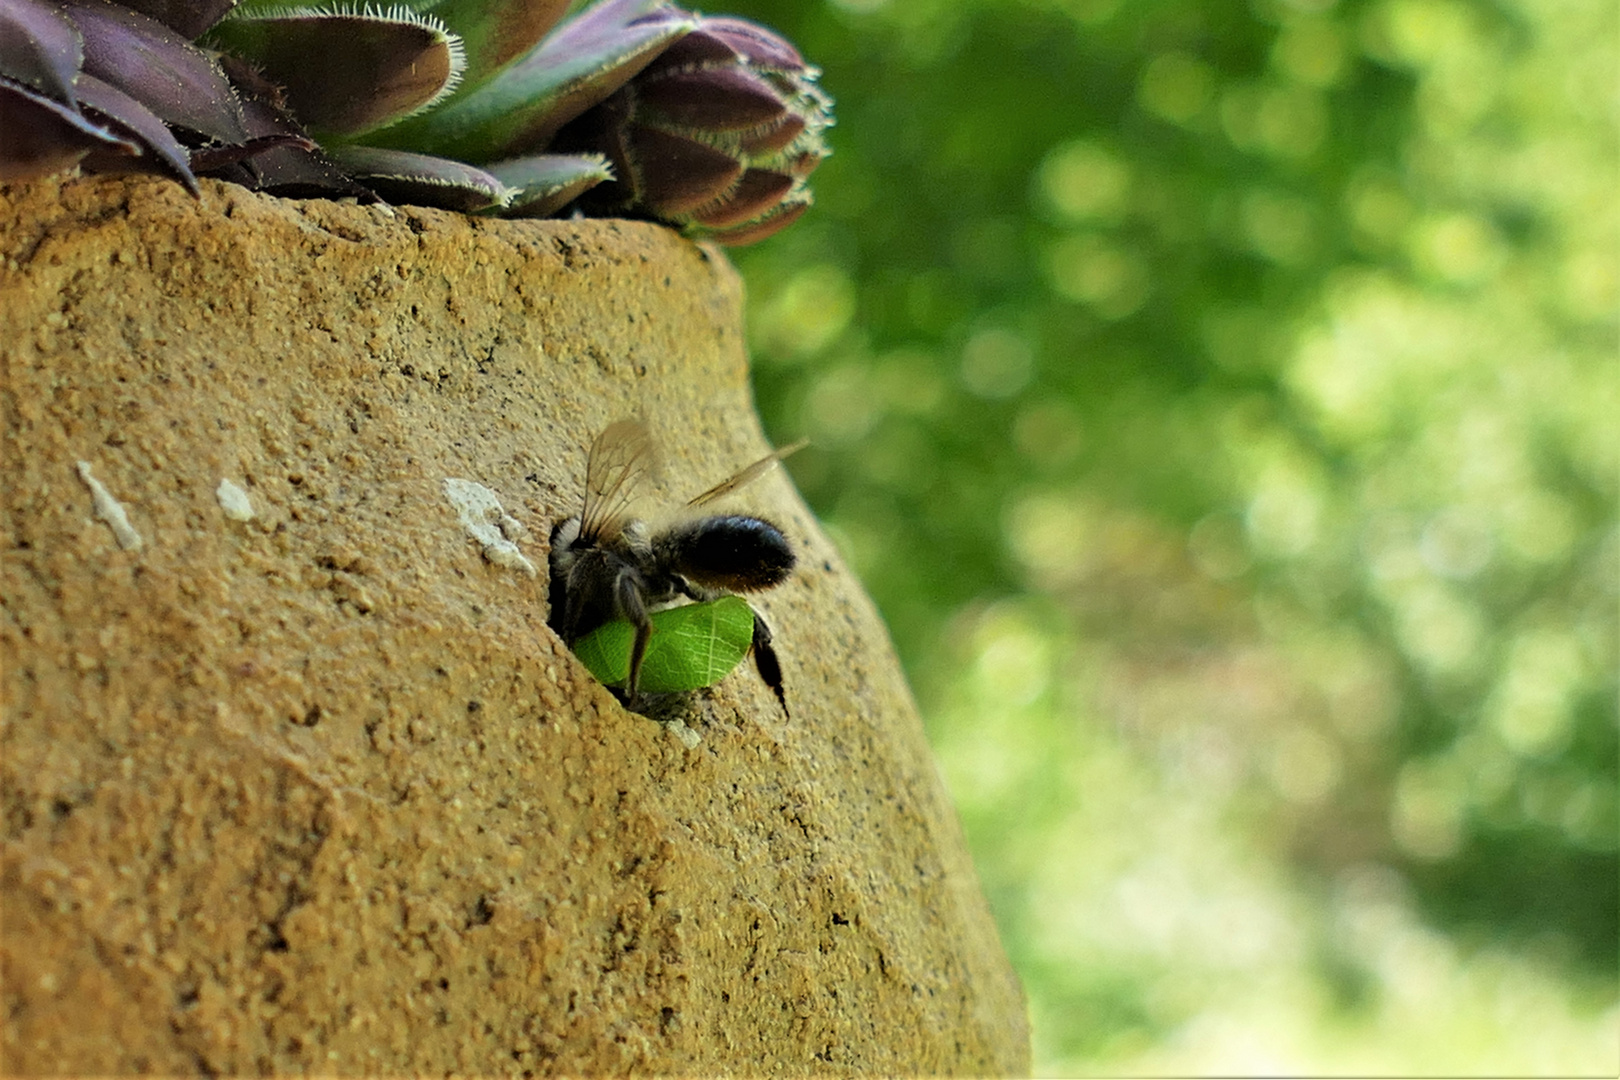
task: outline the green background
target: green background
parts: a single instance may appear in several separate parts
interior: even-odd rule
[[[773,436],[813,438],[791,471],[879,602],[910,675],[1004,938],[1030,999],[1038,1070],[1047,1074],[1349,1071],[1615,1074],[1619,1070],[1616,668],[1617,279],[1616,4],[1405,0],[967,0],[740,1],[725,7],[785,31],[823,71],[839,117],[811,213],[789,231],[734,255],[747,280],[759,405]]]

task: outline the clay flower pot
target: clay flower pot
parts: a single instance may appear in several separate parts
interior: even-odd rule
[[[834,1072],[1017,1074],[1028,1067],[1023,1008],[882,625],[781,471],[750,488],[747,507],[782,524],[801,557],[792,580],[759,600],[774,627],[791,719],[749,665],[690,698],[682,733],[624,710],[547,628],[547,539],[552,523],[577,511],[587,443],[612,418],[642,415],[666,448],[660,495],[680,500],[766,450],[750,402],[737,277],[721,256],[656,226],[610,221],[487,222],[434,211],[281,201],[206,181],[200,202],[159,179],[93,179],[0,187],[0,350],[5,418],[0,650],[5,824],[1,891],[5,1072],[416,1074]]]

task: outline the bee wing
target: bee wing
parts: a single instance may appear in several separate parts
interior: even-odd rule
[[[584,504],[581,517],[580,537],[593,540],[617,534],[624,526],[637,483],[650,471],[652,463],[652,440],[645,423],[635,419],[622,419],[611,424],[594,440],[588,455]]]
[[[809,439],[802,439],[792,444],[782,448],[747,466],[732,476],[690,500],[686,506],[692,509],[715,501],[753,482],[780,461],[808,444]]]

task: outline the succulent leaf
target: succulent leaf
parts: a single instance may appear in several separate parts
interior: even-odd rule
[[[791,175],[760,169],[751,169],[746,171],[724,199],[711,206],[694,210],[692,217],[694,222],[709,229],[722,230],[732,228],[763,217],[790,195],[798,181]]]
[[[691,16],[653,0],[604,0],[561,26],[525,56],[509,65],[481,86],[456,96],[442,106],[383,132],[374,142],[391,146],[409,146],[469,160],[493,160],[542,150],[558,128],[616,91],[694,24]]]
[[[467,63],[463,85],[469,88],[480,84],[506,64],[529,51],[542,40],[568,10],[570,0],[443,0],[432,7],[433,15],[455,29],[463,40]]]
[[[830,99],[814,84],[820,72],[806,64],[791,45],[767,29],[738,19],[700,19],[696,28],[668,48],[626,86],[560,131],[553,146],[560,150],[601,152],[613,165],[617,179],[589,193],[583,202],[597,213],[639,213],[679,225],[689,233],[731,244],[755,242],[795,221],[812,202],[805,178],[828,153],[822,132],[831,124]]]
[[[79,33],[63,12],[36,0],[0,0],[0,77],[16,82],[42,96],[71,107],[75,106],[74,82],[83,61],[83,44]]]
[[[116,148],[109,152],[93,151],[85,157],[83,164],[88,171],[105,172],[148,172],[169,176],[179,181],[194,195],[200,193],[196,178],[190,167],[188,153],[171,132],[161,117],[118,87],[87,73],[80,76],[78,90],[81,105],[92,116],[98,118],[139,148],[139,154],[130,155]]]
[[[613,173],[605,158],[592,154],[579,155],[543,154],[509,160],[488,165],[486,170],[514,193],[502,215],[509,217],[544,217],[555,213],[593,187],[612,178]]]
[[[634,169],[637,201],[656,209],[661,217],[688,214],[708,205],[733,189],[744,173],[744,165],[732,155],[686,136],[643,126],[630,131],[627,156]]]
[[[654,109],[675,124],[724,131],[737,129],[748,130],[771,124],[786,115],[787,107],[780,93],[765,78],[742,67],[725,67],[711,70],[677,70],[644,79],[639,88],[639,100],[649,108]]]
[[[706,17],[701,20],[698,32],[673,45],[659,59],[653,67],[660,70],[742,64],[758,69],[785,72],[815,72],[786,39],[762,26],[743,19],[731,17]]]
[[[250,138],[241,144],[203,148],[191,151],[189,155],[189,163],[194,173],[202,174],[214,174],[228,167],[277,149],[289,149],[307,151],[313,150],[316,144],[307,137],[290,134],[272,134]]]
[[[649,693],[687,692],[716,684],[744,659],[752,645],[754,614],[747,602],[736,596],[725,596],[713,601],[680,606],[651,613],[652,632],[640,674],[640,690]],[[608,686],[619,686],[627,682],[634,629],[628,622],[615,619],[575,643],[574,654],[599,681]]]
[[[76,109],[0,77],[0,182],[22,181],[47,176],[78,164],[95,149],[112,154],[134,155],[140,151],[135,143],[120,138],[83,115]]]
[[[209,41],[257,65],[266,77],[284,88],[286,104],[307,129],[319,135],[350,139],[426,109],[452,92],[465,65],[460,40],[435,18],[397,9],[385,14],[352,10],[284,9],[267,15],[253,9],[232,16],[210,33]]]
[[[256,68],[242,60],[227,55],[221,57],[221,66],[237,91],[250,141],[248,146],[257,149],[253,156],[221,167],[196,165],[197,155],[193,155],[194,168],[207,167],[212,175],[269,193],[298,198],[318,197],[335,198],[352,197],[363,203],[377,202],[377,195],[344,174],[304,137],[303,129],[285,108],[280,88],[266,80]]]
[[[195,193],[200,174],[279,194],[391,200],[516,217],[575,211],[651,217],[730,244],[758,239],[795,219],[811,201],[804,179],[828,153],[821,132],[831,124],[830,100],[814,85],[818,74],[785,39],[744,19],[702,18],[661,0],[409,0],[384,8],[343,0],[335,7],[289,7],[286,0],[0,0],[0,180],[28,179],[80,164],[86,171],[153,171],[174,177]]]
[[[345,145],[328,149],[331,159],[345,174],[357,180],[387,200],[405,204],[432,206],[468,213],[502,208],[511,200],[511,192],[494,175],[459,161],[402,151],[365,146]]]
[[[246,139],[235,95],[215,60],[161,23],[107,0],[60,0],[61,5],[84,37],[84,73],[102,80],[167,123],[224,144],[240,143]]]
[[[798,196],[784,200],[771,210],[754,221],[727,228],[710,228],[700,221],[687,230],[693,234],[729,246],[744,246],[765,239],[798,220],[811,204],[807,191]]]
[[[122,4],[165,25],[183,37],[195,39],[221,19],[237,4],[238,0],[119,0]]]

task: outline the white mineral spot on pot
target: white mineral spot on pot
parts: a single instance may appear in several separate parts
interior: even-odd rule
[[[109,526],[121,550],[139,550],[143,545],[143,539],[132,525],[124,508],[93,475],[90,463],[81,460],[76,463],[78,475],[91,492],[95,515]]]
[[[694,750],[702,743],[702,736],[679,719],[675,719],[666,723],[665,725],[670,734],[683,744],[687,750]]]
[[[248,493],[242,488],[227,478],[222,478],[215,492],[218,501],[226,517],[234,521],[243,522],[251,520],[255,515]]]
[[[484,557],[493,564],[537,576],[537,570],[509,537],[524,535],[521,524],[505,512],[494,492],[481,484],[461,479],[447,478],[442,482],[446,496],[457,509],[462,526],[481,546]]]

